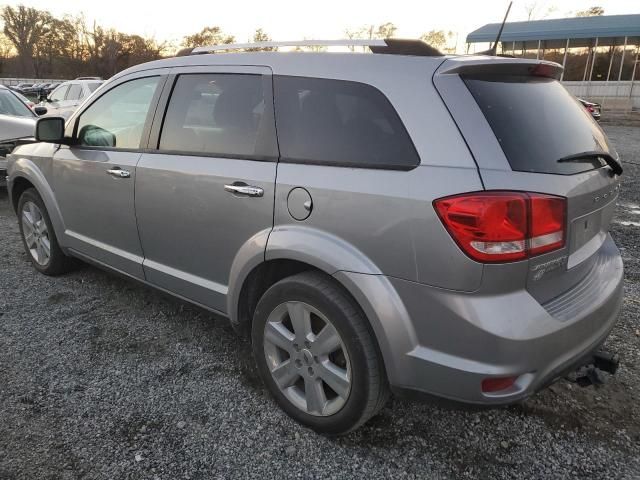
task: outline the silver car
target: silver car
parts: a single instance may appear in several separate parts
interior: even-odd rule
[[[104,83],[99,77],[80,77],[75,80],[64,82],[57,86],[46,98],[42,104],[47,110],[49,116],[60,116],[66,119],[70,117],[79,105]]]
[[[619,159],[600,127],[558,81],[562,67],[546,61],[478,56],[444,56],[418,41],[366,41],[374,54],[270,52],[206,54],[232,45],[196,49],[191,54],[136,66],[113,77],[65,123],[56,117],[38,120],[37,143],[18,147],[9,158],[9,188],[27,252],[36,270],[53,276],[70,270],[74,257],[118,272],[228,317],[237,332],[251,340],[257,368],[277,403],[293,418],[321,433],[340,434],[356,429],[382,408],[390,393],[420,392],[472,404],[502,405],[520,401],[580,366],[614,372],[616,360],[597,352],[617,320],[622,298],[623,265],[608,229],[619,194]]]

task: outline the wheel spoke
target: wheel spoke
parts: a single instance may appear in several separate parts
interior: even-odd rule
[[[318,370],[318,375],[337,395],[346,400],[350,389],[350,382],[347,375],[347,371],[328,361],[323,362]]]
[[[45,260],[48,260],[50,256],[50,243],[48,238],[44,237],[42,237],[40,242],[42,247],[43,252],[45,256]]]
[[[35,228],[34,223],[33,217],[30,212],[29,212],[25,210],[23,212],[23,228],[25,227],[29,229],[30,232],[33,232]]]
[[[288,302],[287,307],[288,313],[293,327],[296,339],[301,343],[308,339],[311,332],[312,334],[310,312],[301,302]]]
[[[42,246],[42,242],[37,242],[36,245],[36,253],[37,257],[36,260],[41,264],[45,262],[45,260],[44,251]]]
[[[44,220],[45,219],[41,219],[37,221],[36,221],[34,225],[35,229],[38,233],[43,234],[46,230],[46,224]]]
[[[281,389],[285,389],[293,385],[299,376],[299,374],[297,370],[290,359],[288,359],[279,365],[271,371],[273,377],[275,381]]]
[[[341,345],[340,338],[335,328],[331,324],[327,323],[317,336],[314,339],[312,348],[315,355],[328,355],[338,349]]]
[[[325,393],[320,379],[311,377],[305,377],[305,395],[307,407],[307,411],[313,413],[322,414],[327,401]]]
[[[290,353],[293,349],[293,344],[295,337],[281,322],[268,322],[265,331],[265,341],[269,342],[274,345]]]

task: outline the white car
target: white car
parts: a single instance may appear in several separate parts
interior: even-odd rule
[[[34,137],[37,115],[18,97],[17,93],[6,87],[0,85],[0,186],[6,186],[5,180],[7,167],[6,155],[12,151],[19,139]]]
[[[44,103],[48,111],[47,116],[60,116],[66,119],[69,118],[79,105],[88,97],[104,82],[99,77],[80,77],[74,80],[65,82],[61,84],[49,94]]]

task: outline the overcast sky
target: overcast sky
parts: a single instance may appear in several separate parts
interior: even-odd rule
[[[48,10],[55,15],[84,13],[88,20],[129,33],[152,36],[161,41],[165,40],[179,42],[183,36],[200,30],[205,26],[218,25],[244,43],[256,28],[261,27],[275,40],[296,40],[305,38],[324,39],[344,38],[345,28],[354,29],[362,25],[392,22],[399,28],[396,36],[411,38],[433,29],[450,30],[458,34],[458,41],[461,49],[467,33],[487,23],[501,21],[508,4],[508,0],[441,0],[434,2],[423,0],[325,0],[321,1],[297,0],[239,0],[235,1],[157,0],[150,2],[131,0],[0,0],[11,5],[22,4]],[[551,6],[556,8],[547,18],[573,16],[575,11],[583,10],[595,5],[604,7],[606,14],[640,13],[640,0],[563,0],[549,1],[515,0],[509,21],[527,20],[526,5],[537,4],[539,13],[544,14]]]

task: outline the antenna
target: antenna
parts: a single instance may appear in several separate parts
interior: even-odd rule
[[[511,8],[513,2],[511,0],[510,2],[507,9],[502,23],[500,27],[494,44],[492,48],[491,46],[488,52],[487,52],[489,55],[496,56],[497,52],[497,46],[502,34],[505,24]]]

